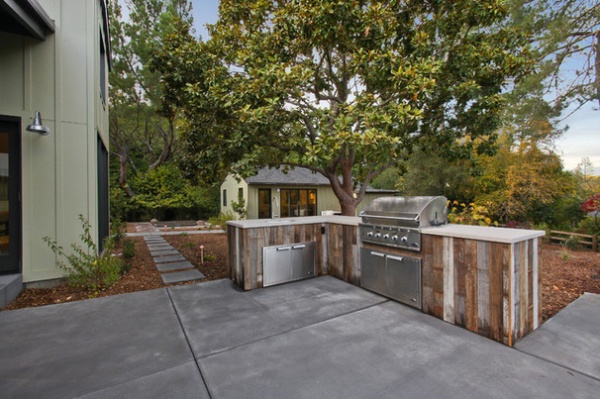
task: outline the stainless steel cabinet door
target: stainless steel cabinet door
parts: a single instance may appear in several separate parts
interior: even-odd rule
[[[290,281],[292,277],[292,269],[290,264],[292,247],[291,246],[265,247],[263,249],[263,286],[267,286]]]
[[[364,248],[361,248],[361,286],[372,291],[385,295],[387,295],[385,256],[383,252],[376,251]]]
[[[307,278],[315,276],[315,245],[314,241],[309,243],[293,244],[291,250],[292,280]]]
[[[387,255],[386,259],[387,277],[387,288],[388,296],[408,305],[421,309],[421,259],[391,255]]]

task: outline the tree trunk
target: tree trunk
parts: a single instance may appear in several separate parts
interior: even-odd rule
[[[132,198],[135,197],[135,194],[131,188],[127,183],[127,169],[128,155],[126,154],[119,154],[120,164],[120,172],[119,181],[120,185],[124,188],[128,196]]]
[[[342,215],[347,216],[356,216],[356,208],[358,204],[354,201],[342,201],[342,200],[338,198],[340,202],[341,209]]]
[[[356,208],[360,200],[354,197],[353,187],[351,178],[351,174],[344,172],[341,183],[336,173],[333,173],[326,173],[324,174],[329,180],[334,193],[338,199],[341,209],[342,215],[347,216],[356,216]]]

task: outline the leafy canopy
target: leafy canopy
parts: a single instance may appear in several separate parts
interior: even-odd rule
[[[499,115],[504,103],[502,92],[508,88],[508,81],[521,76],[529,67],[527,36],[507,22],[508,10],[504,1],[421,1],[321,1],[222,0],[219,7],[220,19],[210,28],[211,38],[208,42],[191,43],[173,35],[157,58],[167,92],[178,93],[168,98],[184,111],[188,124],[184,138],[186,164],[190,171],[197,171],[203,178],[216,179],[233,164],[242,175],[250,174],[261,165],[305,166],[328,178],[345,214],[353,214],[371,180],[388,167],[406,156],[416,143],[424,150],[435,148],[450,156],[462,156],[473,151],[486,152],[494,141],[494,132],[500,121]]]

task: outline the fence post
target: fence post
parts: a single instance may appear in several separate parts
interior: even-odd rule
[[[592,248],[594,252],[597,252],[597,241],[598,235],[596,234],[595,233],[592,237]]]

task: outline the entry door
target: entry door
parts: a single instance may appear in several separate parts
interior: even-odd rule
[[[21,215],[20,192],[21,181],[20,164],[20,123],[18,119],[12,118],[4,118],[0,116],[0,274],[19,273],[21,258]]]

